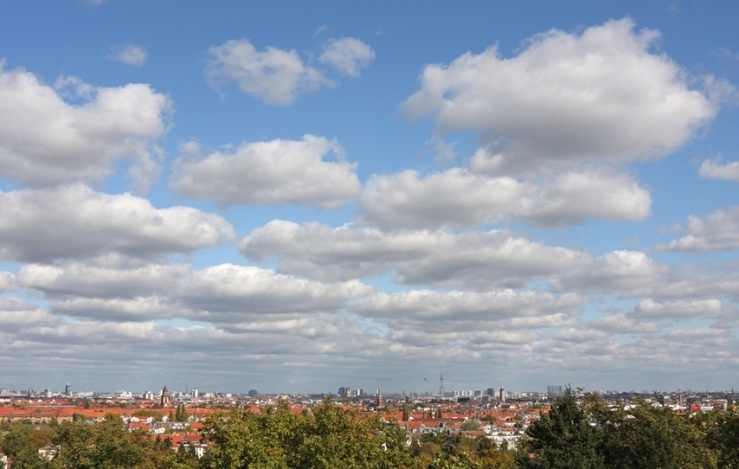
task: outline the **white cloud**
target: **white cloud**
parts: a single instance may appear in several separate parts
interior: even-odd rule
[[[652,293],[659,288],[665,288],[665,284],[672,280],[672,273],[669,266],[655,261],[642,252],[619,250],[604,255],[583,266],[564,273],[560,279],[552,282],[554,289],[561,291],[584,291],[593,290],[605,293],[616,293],[623,297],[630,297]]]
[[[397,323],[426,328],[429,332],[439,328],[442,322],[471,323],[478,324],[477,328],[483,330],[489,328],[491,323],[499,323],[498,327],[510,326],[509,321],[515,318],[543,316],[556,313],[573,314],[583,303],[583,298],[575,294],[558,295],[550,293],[530,291],[518,291],[506,289],[483,292],[464,292],[460,291],[440,292],[429,290],[416,290],[390,294],[379,293],[357,302],[353,309],[358,312],[393,324]]]
[[[728,338],[731,333],[732,332],[724,329],[708,328],[694,328],[696,329],[682,330],[673,330],[668,332],[665,336],[669,339],[677,339],[683,342],[688,343],[705,341],[712,345],[717,341]]]
[[[223,206],[242,204],[301,204],[312,205],[327,209],[337,208],[359,192],[361,186],[356,174],[356,164],[344,160],[342,148],[335,142],[322,137],[307,135],[300,141],[280,140],[242,143],[232,154],[216,152],[202,158],[193,154],[194,144],[186,147],[192,153],[179,158],[175,163],[171,186],[179,192],[190,196],[212,200]]]
[[[176,288],[190,273],[189,265],[182,264],[150,264],[133,267],[115,267],[91,265],[87,263],[68,262],[52,265],[28,264],[22,267],[17,276],[20,285],[43,292],[47,298],[62,297],[94,297],[101,298],[145,296],[154,293],[163,294]]]
[[[276,273],[267,269],[229,264],[222,264],[195,272],[182,286],[176,296],[178,300],[190,308],[199,310],[193,319],[205,321],[235,323],[256,318],[265,319],[265,315],[274,314],[283,314],[333,312],[342,308],[348,300],[370,293],[372,289],[358,281],[353,281],[334,283],[323,283]]]
[[[688,233],[686,236],[676,239],[665,245],[658,246],[659,251],[684,251],[691,252],[732,250],[739,248],[739,206],[724,210],[718,210],[704,218],[689,216],[688,224],[684,231]]]
[[[733,182],[739,182],[739,161],[728,162],[724,164],[721,157],[715,157],[717,158],[708,159],[703,161],[700,167],[699,172],[700,177],[704,178],[725,180]]]
[[[646,218],[650,214],[651,195],[627,175],[617,171],[593,168],[569,171],[540,181],[521,181],[508,177],[494,177],[457,168],[422,177],[418,172],[409,170],[391,176],[373,176],[367,183],[360,197],[361,219],[366,223],[388,229],[432,229],[444,226],[475,226],[507,220],[522,219],[533,225],[550,226],[576,225],[589,218],[636,221]]]
[[[650,215],[651,197],[648,191],[638,185],[630,176],[613,171],[597,170],[576,170],[557,175],[551,180],[545,181],[534,196],[520,201],[523,206],[517,215],[535,225],[552,226],[576,225],[590,218],[597,218],[613,220],[641,221]]]
[[[215,245],[233,238],[235,233],[229,223],[218,215],[205,213],[193,208],[179,206],[161,209],[154,208],[148,200],[128,194],[112,195],[95,192],[83,185],[73,185],[44,190],[28,190],[0,193],[0,258],[18,261],[45,262],[62,259],[86,259],[112,254],[122,254],[127,257],[140,258],[155,257],[174,252],[188,253],[201,248]]]
[[[659,330],[655,324],[638,320],[631,316],[620,314],[611,314],[603,318],[588,322],[588,326],[605,331],[610,334],[638,334],[658,332]]]
[[[361,219],[366,222],[387,229],[432,229],[447,225],[472,226],[504,220],[519,202],[533,191],[533,187],[511,178],[492,178],[472,173],[461,168],[453,168],[446,171],[423,176],[416,171],[408,170],[391,176],[375,175],[367,182],[360,197]]]
[[[114,47],[112,53],[114,59],[123,63],[134,66],[142,66],[145,62],[147,58],[147,51],[141,46],[133,44],[129,44],[127,45]]]
[[[0,272],[0,294],[16,290],[18,287],[18,283],[16,279],[15,275],[10,272],[6,272],[2,271],[4,272]]]
[[[357,39],[348,37],[347,38],[335,39],[329,40],[319,58],[319,62],[332,66],[341,73],[353,77],[358,77],[361,69],[366,67],[375,59],[375,52],[369,45]]]
[[[657,301],[650,299],[643,299],[639,303],[633,310],[633,314],[640,318],[655,319],[691,319],[703,317],[716,317],[722,312],[722,302],[717,299],[705,298],[707,299],[693,300]]]
[[[320,71],[304,63],[296,51],[268,47],[263,51],[258,51],[248,39],[232,40],[209,49],[210,60],[206,72],[206,77],[212,85],[218,86],[222,83],[234,82],[244,93],[250,94],[268,104],[279,105],[288,105],[294,102],[300,95],[314,91],[321,87],[333,85]]]
[[[39,325],[48,326],[52,326],[59,323],[58,318],[51,314],[33,305],[20,300],[16,298],[0,298],[0,319],[3,325],[0,337],[5,333],[14,332],[16,331],[21,332],[30,326]],[[2,345],[0,345],[0,350],[2,349]]]
[[[564,248],[547,246],[504,231],[462,233],[458,234],[444,231],[406,231],[386,233],[370,228],[357,228],[349,226],[334,228],[312,222],[303,226],[290,222],[277,220],[255,230],[241,241],[241,250],[249,258],[260,261],[275,256],[280,271],[328,280],[359,278],[393,272],[396,281],[405,284],[430,284],[462,289],[484,290],[497,285],[520,286],[541,278],[589,263],[591,258],[583,253]]]
[[[87,318],[99,320],[124,322],[131,321],[151,321],[159,319],[169,319],[183,316],[178,308],[159,297],[109,298],[111,299],[74,297],[53,302],[50,309],[53,313],[82,318]]]
[[[94,87],[84,84],[78,79],[67,77],[57,81],[61,86],[73,84],[76,98],[84,101],[78,105],[67,102],[57,93],[67,93],[66,89],[56,90],[44,84],[34,75],[22,69],[5,70],[0,61],[0,178],[8,179],[33,186],[45,186],[77,181],[101,182],[109,175],[119,161],[132,161],[134,168],[142,166],[150,169],[146,171],[137,170],[142,177],[134,182],[144,191],[152,181],[158,167],[159,150],[153,143],[167,131],[166,117],[170,110],[170,100],[144,84],[129,84],[119,87]]]
[[[650,51],[659,37],[657,32],[646,29],[636,32],[632,20],[624,19],[589,28],[578,36],[556,30],[534,37],[520,54],[512,58],[502,58],[494,46],[478,55],[467,53],[447,65],[431,65],[426,67],[421,77],[421,89],[403,104],[404,112],[415,118],[431,114],[436,116],[438,131],[442,133],[469,130],[478,132],[481,142],[503,156],[505,166],[514,171],[522,172],[534,167],[542,170],[555,164],[586,160],[626,161],[635,159],[659,157],[679,147],[689,139],[697,127],[712,119],[716,113],[716,107],[705,95],[689,88],[679,67],[666,56]]]

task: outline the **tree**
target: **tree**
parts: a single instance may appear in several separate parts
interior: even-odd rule
[[[566,468],[594,469],[606,467],[604,455],[600,452],[603,436],[602,430],[596,426],[584,409],[578,405],[575,393],[569,386],[563,395],[556,399],[549,413],[541,414],[539,419],[530,425],[527,430],[520,449],[517,454],[517,461],[521,468]]]
[[[690,421],[686,413],[676,412],[669,408],[652,406],[642,401],[634,408],[627,411],[621,409],[611,412],[609,419],[603,426],[605,434],[604,443],[604,451],[609,467],[651,467],[667,469],[674,468],[707,468],[716,467],[713,455],[703,449],[705,437]]]
[[[17,469],[40,469],[47,468],[48,464],[39,458],[38,449],[48,444],[48,437],[45,433],[34,430],[32,426],[19,423],[13,423],[8,430],[0,440],[0,451],[7,455],[13,462],[13,467]]]
[[[174,415],[174,421],[179,422],[187,422],[189,416],[185,406],[184,403],[178,403],[175,414]]]
[[[477,431],[481,430],[482,427],[480,422],[476,419],[467,419],[462,423],[461,428],[462,430],[467,431]]]
[[[276,407],[265,409],[258,415],[240,410],[209,416],[202,434],[212,445],[203,465],[209,468],[242,469],[307,469],[350,468],[389,469],[415,467],[407,443],[408,438],[404,429],[386,423],[375,417],[363,416],[353,411],[346,410],[328,401],[308,412],[294,414],[287,403],[281,403]]]
[[[144,439],[134,434],[129,433],[124,423],[120,417],[114,414],[107,414],[103,421],[93,424],[85,422],[65,422],[60,425],[54,438],[54,443],[60,446],[58,461],[60,467],[79,469],[103,469],[144,468],[151,467],[148,457],[149,445],[153,445],[148,438]]]
[[[717,467],[724,468],[739,468],[739,408],[735,404],[728,407],[726,411],[714,410],[705,414],[698,414],[691,418],[691,422],[705,434],[705,441],[707,446],[711,452],[716,458]]]

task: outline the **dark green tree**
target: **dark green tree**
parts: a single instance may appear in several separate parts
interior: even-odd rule
[[[174,416],[174,421],[179,422],[187,422],[189,415],[184,404],[185,403],[178,403]]]
[[[698,431],[705,435],[705,442],[710,452],[715,456],[717,467],[729,469],[735,469],[739,468],[739,409],[735,403],[725,410],[714,410],[708,413],[694,414],[690,420],[693,425],[698,428]]]
[[[0,451],[7,455],[11,460],[14,468],[19,469],[43,469],[48,467],[47,462],[42,460],[39,456],[38,450],[49,442],[45,433],[34,430],[31,425],[20,423],[11,423],[9,428],[0,440]]]
[[[653,406],[645,402],[640,402],[636,407],[628,410],[621,409],[611,412],[608,422],[602,422],[605,435],[603,449],[609,467],[650,467],[667,469],[692,468],[699,469],[715,467],[715,458],[705,447],[705,435],[689,421],[689,416],[683,412],[676,412],[669,408]]]
[[[601,450],[603,438],[603,432],[583,408],[579,406],[575,392],[569,386],[563,395],[557,398],[552,405],[550,412],[541,414],[540,418],[529,426],[517,455],[517,462],[520,467],[525,468],[597,469],[606,467],[604,455]]]

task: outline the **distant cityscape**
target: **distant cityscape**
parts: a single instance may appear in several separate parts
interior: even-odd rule
[[[365,415],[377,416],[389,425],[399,427],[407,433],[409,440],[438,435],[453,435],[491,440],[502,451],[516,450],[529,427],[554,408],[557,397],[574,395],[584,401],[589,391],[562,385],[547,385],[540,391],[509,391],[502,387],[467,390],[446,390],[441,378],[438,393],[418,393],[370,391],[360,387],[341,386],[335,391],[313,394],[262,394],[255,388],[239,394],[187,387],[183,390],[170,390],[166,384],[159,391],[75,391],[69,382],[62,389],[22,390],[0,387],[0,422],[19,422],[52,432],[52,426],[64,422],[100,423],[113,414],[131,432],[146,434],[172,450],[186,452],[199,460],[210,451],[212,443],[203,437],[202,431],[210,414],[237,409],[259,414],[263,409],[285,404],[298,415],[305,415],[330,400]],[[698,413],[729,409],[731,404],[739,400],[739,394],[732,389],[720,391],[606,391],[598,393],[612,409],[630,409],[645,406],[672,409],[677,412]],[[50,461],[59,456],[61,447],[49,444],[38,448],[38,458]],[[9,457],[0,453],[0,468],[7,467]]]
[[[193,400],[255,399],[259,397],[281,397],[324,399],[330,396],[336,399],[347,400],[372,398],[382,394],[385,400],[398,401],[413,399],[439,399],[451,402],[480,402],[485,403],[494,400],[501,402],[513,401],[542,402],[551,400],[563,394],[566,385],[547,385],[540,391],[511,391],[501,387],[497,388],[475,389],[445,390],[442,378],[438,393],[401,391],[383,392],[380,388],[370,391],[361,387],[340,386],[337,390],[314,393],[261,393],[256,389],[250,389],[245,392],[228,392],[213,390],[202,391],[198,388],[168,391],[171,399],[188,401]],[[107,399],[120,401],[133,400],[155,400],[161,398],[162,392],[149,390],[138,392],[127,390],[108,391],[92,390],[75,391],[70,383],[66,383],[62,391],[49,388],[41,390],[31,388],[25,389],[15,389],[7,387],[0,387],[0,400],[16,397],[33,398],[49,398],[61,397],[83,399]],[[731,390],[644,390],[640,391],[600,390],[591,390],[572,387],[580,393],[594,392],[607,399],[619,400],[641,398],[656,398],[662,403],[669,402],[677,405],[695,399],[716,399],[739,400],[739,391]]]

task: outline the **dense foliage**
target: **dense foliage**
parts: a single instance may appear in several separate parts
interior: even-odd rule
[[[134,469],[162,468],[185,469],[302,469],[355,468],[382,469],[604,468],[739,468],[739,412],[736,407],[704,413],[676,412],[642,402],[635,407],[611,409],[596,395],[579,396],[570,389],[552,405],[552,409],[530,424],[517,452],[501,449],[485,436],[470,437],[454,432],[427,433],[413,439],[399,426],[375,416],[368,416],[327,402],[308,411],[295,412],[285,403],[256,413],[238,410],[213,414],[205,422],[202,434],[211,448],[201,460],[192,451],[176,450],[168,439],[129,431],[120,417],[110,414],[101,422],[93,423],[80,419],[41,429],[22,423],[4,424],[0,428],[0,450],[11,458],[16,469]],[[53,448],[48,461],[38,457],[40,447]]]
[[[570,389],[557,400],[550,411],[529,427],[517,455],[517,467],[528,468],[642,468],[679,469],[739,468],[739,414],[736,407],[704,413],[676,412],[666,407],[656,407],[642,401],[629,410],[622,407],[612,410],[596,395],[585,395],[581,406],[574,391]]]

